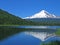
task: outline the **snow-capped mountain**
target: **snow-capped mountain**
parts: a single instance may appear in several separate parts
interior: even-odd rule
[[[57,17],[53,14],[51,14],[44,10],[40,11],[40,12],[33,15],[29,17],[24,18],[26,19],[30,19],[35,18],[55,18]]]

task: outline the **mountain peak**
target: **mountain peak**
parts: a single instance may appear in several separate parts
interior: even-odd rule
[[[45,10],[41,10],[40,13],[42,12],[43,13],[49,13]]]
[[[48,12],[44,10],[40,11],[40,12],[33,15],[29,17],[26,17],[26,19],[37,18],[55,18],[56,16],[52,14],[51,14]]]
[[[45,10],[41,10],[40,12],[47,12]]]

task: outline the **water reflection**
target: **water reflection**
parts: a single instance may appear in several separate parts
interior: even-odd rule
[[[47,29],[45,28],[51,29],[55,29],[60,28],[60,26],[18,26],[18,28],[33,28],[37,29],[35,28],[40,29]]]
[[[45,29],[47,30],[31,30],[25,31],[25,34],[34,36],[35,37],[43,41],[44,41],[48,38],[53,36],[57,36],[55,34],[56,30],[51,29],[53,30],[49,30]]]
[[[6,38],[4,40],[0,41],[0,45],[40,45],[41,42],[44,41],[44,42],[47,42],[52,40],[60,40],[60,37],[59,38],[57,37],[56,36],[55,33],[57,28],[60,28],[60,26],[14,26],[14,27],[13,26],[8,28],[4,28],[2,27],[2,28],[0,28],[0,29],[2,29],[2,30],[0,30],[1,31],[3,32],[1,33],[2,35],[0,35],[1,36],[3,35],[4,36],[4,33],[6,33],[5,35],[7,35],[7,32],[9,32],[8,34],[11,34],[11,35],[8,35],[10,37]],[[15,33],[18,32],[18,33]],[[13,27],[13,28],[12,27]],[[13,35],[14,34],[14,35]]]
[[[1,42],[1,45],[40,45],[40,42],[42,42],[38,39],[32,36],[28,35],[26,35],[26,34],[22,32],[13,36],[10,36],[10,37],[6,39]]]

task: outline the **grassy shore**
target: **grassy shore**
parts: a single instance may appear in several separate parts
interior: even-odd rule
[[[55,33],[57,36],[60,36],[60,28],[58,29],[57,30]]]

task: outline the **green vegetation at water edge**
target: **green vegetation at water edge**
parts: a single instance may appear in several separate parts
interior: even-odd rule
[[[40,44],[43,45],[60,45],[60,41],[56,41],[58,40],[54,41],[53,41],[46,43]]]
[[[57,36],[60,36],[60,28],[58,29],[57,30],[55,33]]]

